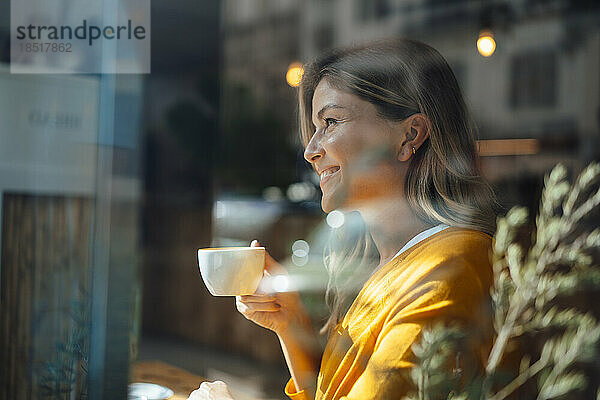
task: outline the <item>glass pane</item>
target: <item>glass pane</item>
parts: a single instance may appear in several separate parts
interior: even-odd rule
[[[196,398],[211,387],[226,399],[437,398],[535,398],[597,398],[598,386],[598,255],[600,57],[599,3],[591,1],[521,1],[487,2],[426,0],[226,0],[219,2],[124,0],[13,0],[0,5],[0,359],[0,398],[152,398],[186,398],[205,381]]]

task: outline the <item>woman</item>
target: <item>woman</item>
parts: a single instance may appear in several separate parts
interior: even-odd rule
[[[355,239],[353,245],[333,245],[325,260],[330,276],[327,293],[332,315],[323,329],[330,337],[324,352],[320,355],[311,323],[296,293],[260,294],[237,297],[237,308],[247,318],[277,333],[291,374],[285,392],[291,399],[397,399],[413,390],[409,372],[415,358],[411,349],[424,327],[439,322],[461,322],[474,333],[469,341],[470,350],[459,356],[460,367],[476,372],[491,341],[491,324],[487,306],[492,274],[489,257],[495,222],[495,204],[493,192],[479,174],[474,136],[466,107],[456,80],[448,64],[436,50],[420,42],[401,39],[330,52],[306,67],[299,93],[302,138],[305,145],[305,158],[320,176],[323,211],[328,212],[338,209],[359,212],[365,229],[337,234]],[[231,398],[224,383],[202,384],[197,398]],[[283,273],[281,266],[269,257],[266,266],[267,274]],[[357,282],[362,288],[356,297],[351,291]]]

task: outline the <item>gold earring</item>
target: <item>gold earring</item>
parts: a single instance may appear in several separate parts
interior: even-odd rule
[[[414,146],[412,148],[412,154],[415,155],[416,154],[416,150]]]

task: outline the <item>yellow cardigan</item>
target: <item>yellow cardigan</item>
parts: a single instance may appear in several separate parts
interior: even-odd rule
[[[410,376],[414,356],[410,346],[418,340],[423,327],[439,321],[461,323],[473,332],[479,332],[475,341],[471,341],[472,358],[481,365],[490,349],[492,338],[492,325],[489,310],[489,291],[492,280],[492,270],[490,262],[491,236],[477,231],[451,227],[429,237],[397,256],[373,274],[365,284],[343,319],[329,339],[324,352],[317,381],[316,400],[338,400],[398,399],[414,390]],[[303,391],[297,391],[291,378],[285,388],[285,393],[293,400],[306,400],[309,396]]]

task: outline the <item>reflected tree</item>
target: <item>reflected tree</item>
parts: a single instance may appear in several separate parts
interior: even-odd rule
[[[284,187],[295,181],[296,175],[296,151],[290,143],[288,132],[288,125],[283,118],[282,114],[287,114],[288,110],[283,110],[279,107],[271,107],[256,98],[247,85],[230,83],[225,85],[225,107],[223,111],[222,126],[222,139],[218,145],[218,150],[216,163],[218,167],[217,174],[221,183],[228,189],[241,193],[256,194],[260,193],[265,186],[277,186]]]

